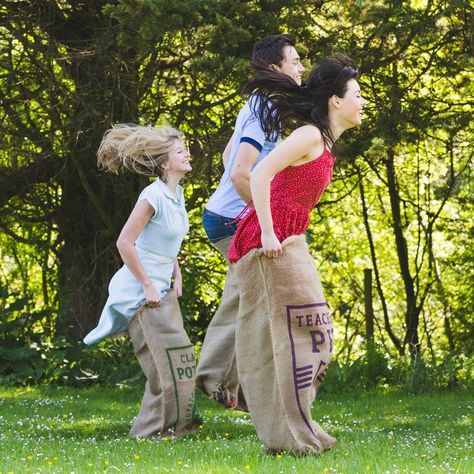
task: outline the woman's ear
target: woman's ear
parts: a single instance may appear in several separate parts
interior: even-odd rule
[[[333,106],[334,108],[339,109],[340,107],[340,97],[334,94],[334,95],[330,97],[329,102],[329,104]]]

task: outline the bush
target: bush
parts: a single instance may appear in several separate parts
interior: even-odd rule
[[[439,364],[434,364],[429,362],[418,353],[412,361],[408,357],[396,359],[393,369],[393,383],[402,387],[410,393],[418,393],[437,390],[445,390],[457,388],[467,388],[472,386],[473,382],[474,359],[461,354],[454,353],[444,358]]]
[[[420,353],[412,360],[408,357],[391,358],[379,347],[374,345],[369,347],[365,353],[355,360],[343,363],[336,360],[332,362],[321,389],[322,393],[360,392],[375,389],[385,390],[389,387],[402,390],[409,393],[416,393],[472,387],[474,379],[474,358],[459,354],[453,354],[434,365],[428,362]]]
[[[390,372],[387,357],[377,345],[371,343],[364,354],[353,361],[342,363],[336,360],[331,363],[329,370],[321,390],[328,392],[337,392],[358,391],[372,389],[387,383],[390,378]]]
[[[76,386],[97,383],[123,384],[142,377],[141,370],[135,357],[129,340],[125,338],[108,340],[90,348],[80,343],[67,341],[63,338],[26,343],[17,347],[0,348],[0,376],[4,385],[21,385],[45,383],[62,384]]]
[[[45,331],[48,326],[48,321],[54,312],[53,308],[45,308],[41,310],[30,310],[35,307],[32,297],[22,296],[15,292],[9,293],[6,287],[0,285],[0,296],[7,302],[0,310],[0,382],[5,385],[27,385],[45,383],[76,385],[89,385],[95,383],[126,383],[142,377],[142,372],[134,355],[132,346],[128,338],[110,339],[88,348],[83,342],[67,340],[62,337],[50,337]]]

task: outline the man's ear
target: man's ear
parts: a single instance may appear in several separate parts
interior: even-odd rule
[[[271,64],[267,67],[270,67],[268,68],[275,72],[279,72],[279,68],[278,65],[272,64]]]

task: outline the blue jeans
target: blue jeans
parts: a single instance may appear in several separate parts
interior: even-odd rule
[[[205,208],[202,217],[203,221],[203,225],[209,240],[213,243],[223,239],[234,235],[237,229],[237,223],[226,225],[236,219],[222,216],[215,213],[206,209]]]

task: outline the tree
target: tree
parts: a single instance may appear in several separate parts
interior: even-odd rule
[[[443,232],[447,215],[458,212],[456,203],[458,194],[462,195],[473,153],[467,146],[472,136],[467,130],[472,122],[472,101],[468,99],[472,87],[468,79],[470,56],[469,29],[470,13],[464,2],[388,2],[384,3],[359,2],[359,7],[351,10],[348,24],[357,37],[357,44],[351,46],[363,65],[362,84],[372,106],[368,107],[368,125],[353,143],[344,150],[351,162],[345,171],[341,193],[346,194],[347,189],[358,190],[370,261],[374,270],[383,328],[395,348],[402,355],[408,346],[412,357],[416,357],[421,345],[420,330],[423,329],[426,343],[433,353],[432,335],[437,325],[437,314],[444,312],[443,325],[450,349],[455,348],[450,324],[451,316],[446,301],[442,307],[435,303],[440,296],[436,291],[444,287],[442,272],[436,269],[443,251],[436,247],[438,229]],[[364,244],[357,239],[357,248],[352,248],[354,255],[360,255]],[[345,31],[339,28],[339,35],[346,37]],[[350,224],[361,221],[354,216]],[[359,269],[358,281],[363,276]],[[399,319],[402,310],[405,317]]]
[[[395,1],[276,1],[130,0],[30,1],[10,1],[1,6],[0,100],[1,104],[0,191],[3,271],[1,285],[7,303],[7,328],[29,328],[51,337],[60,333],[76,340],[95,324],[106,295],[108,281],[121,263],[113,243],[145,182],[128,173],[110,177],[96,169],[95,152],[104,131],[114,122],[172,123],[186,132],[194,160],[194,173],[184,186],[193,229],[182,251],[186,285],[182,311],[193,324],[194,335],[200,338],[218,301],[223,277],[221,260],[212,253],[199,225],[200,211],[221,175],[220,153],[228,140],[241,101],[240,88],[249,76],[248,59],[255,39],[277,32],[295,33],[307,66],[330,52],[346,52],[361,66],[361,85],[369,102],[362,130],[348,132],[341,142],[335,179],[313,217],[311,247],[323,274],[322,280],[340,330],[340,353],[350,359],[361,345],[363,334],[363,269],[373,267],[375,291],[374,309],[375,341],[394,354],[416,353],[426,347],[433,358],[461,348],[472,351],[472,323],[469,312],[474,298],[469,277],[473,252],[469,244],[470,175],[472,130],[472,86],[468,74],[472,61],[472,39],[469,30],[473,10],[466,1],[425,0]]]
[[[202,158],[196,165],[196,183],[188,197],[188,209],[200,206],[218,174],[214,167],[216,153],[222,150],[235,116],[237,92],[245,77],[248,59],[255,38],[278,30],[285,23],[281,17],[262,12],[262,6],[239,2],[166,1],[160,0],[83,1],[25,0],[3,5],[1,78],[3,156],[0,199],[4,216],[3,231],[17,242],[25,239],[26,227],[34,228],[34,236],[26,240],[40,251],[44,262],[54,255],[58,278],[56,292],[54,283],[45,287],[45,301],[58,300],[59,312],[56,331],[77,339],[93,326],[105,297],[109,279],[120,263],[113,243],[144,182],[131,175],[107,176],[96,169],[95,152],[104,131],[115,122],[134,122],[157,123],[169,120],[188,134],[193,155]],[[52,269],[49,264],[42,267],[45,275]],[[32,226],[31,213],[36,215]]]

